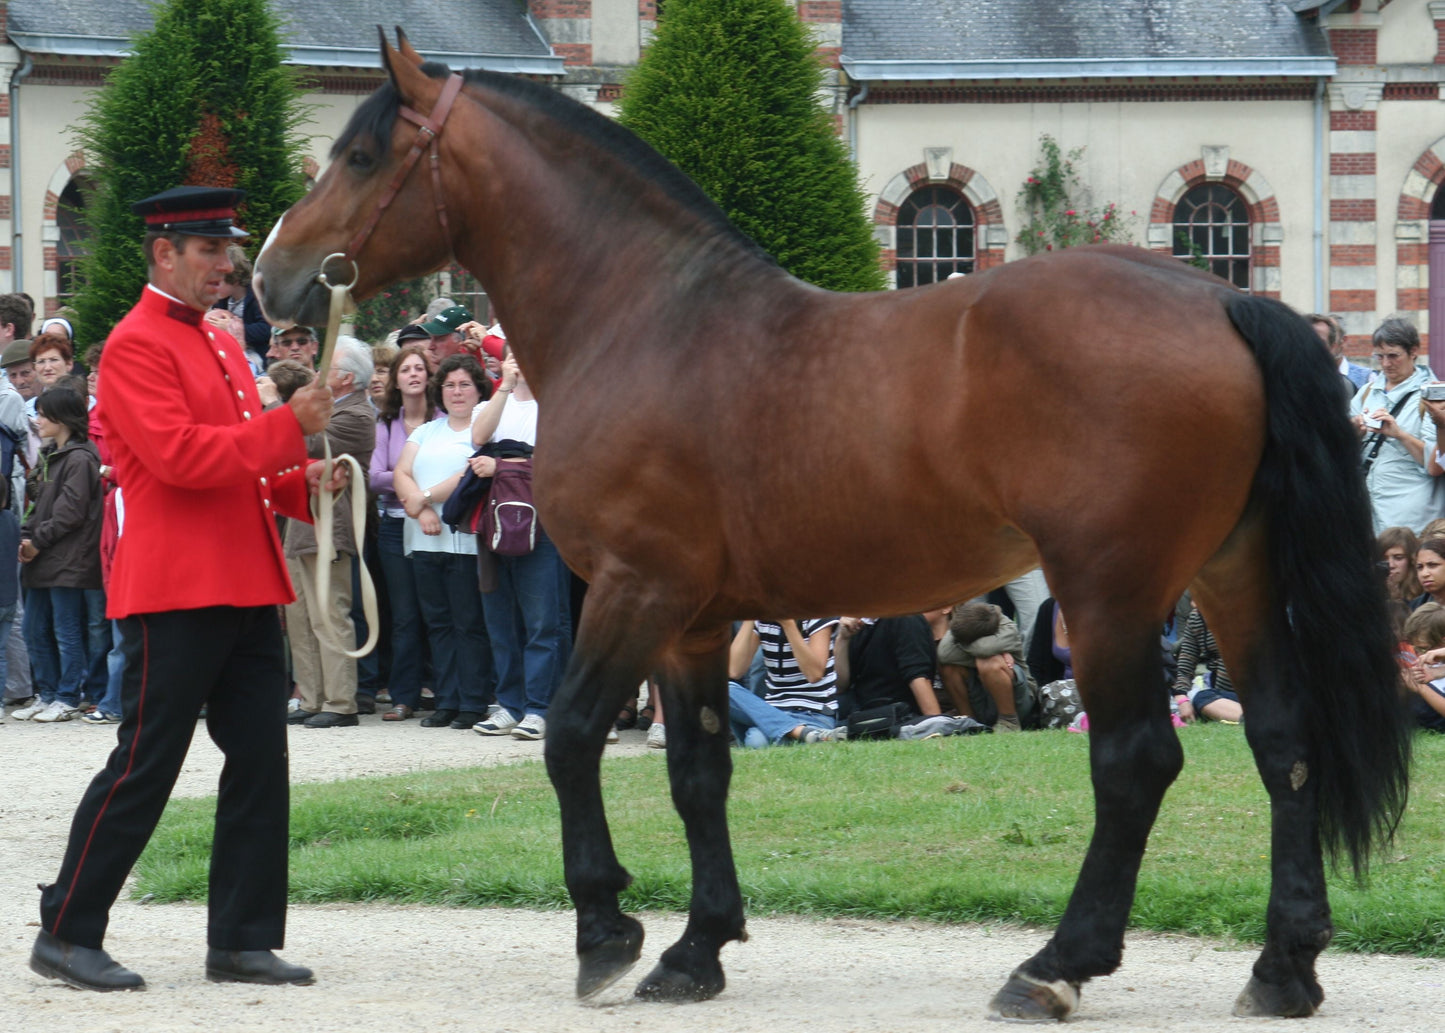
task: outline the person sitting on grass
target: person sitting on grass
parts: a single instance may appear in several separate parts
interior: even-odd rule
[[[1405,623],[1404,632],[1405,639],[1420,657],[1418,661],[1402,668],[1404,684],[1414,695],[1409,702],[1410,715],[1419,727],[1437,733],[1445,732],[1445,647],[1445,607],[1431,601],[1422,605],[1412,613]]]
[[[1037,707],[1037,688],[1024,658],[1024,645],[1017,627],[995,604],[972,602],[955,609],[947,632],[938,646],[937,656],[943,683],[960,715],[974,718],[997,732],[1011,732],[1034,727]]]
[[[835,665],[840,702],[839,719],[846,719],[851,713],[901,703],[909,709],[905,723],[942,713],[933,686],[935,649],[928,623],[921,614],[878,619],[847,617],[840,618],[834,649]]]
[[[1173,692],[1180,716],[1186,722],[1199,718],[1237,724],[1243,719],[1243,708],[1229,678],[1213,635],[1196,606],[1191,611],[1180,638],[1177,669]]]
[[[747,748],[760,748],[789,741],[810,743],[845,738],[846,732],[836,726],[837,698],[836,673],[831,639],[839,618],[742,622],[729,650],[729,686],[730,720],[736,741]],[[741,683],[760,644],[762,648],[766,673],[763,697],[757,696]]]

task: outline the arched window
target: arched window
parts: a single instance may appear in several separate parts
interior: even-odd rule
[[[896,229],[897,287],[904,288],[936,282],[947,278],[951,272],[972,273],[975,260],[975,216],[970,206],[961,194],[947,187],[927,186],[912,193],[899,208]]]
[[[1243,198],[1228,187],[1219,183],[1204,183],[1190,189],[1176,205],[1174,216],[1174,256],[1208,270],[1243,290],[1250,290],[1251,231],[1247,206]]]
[[[77,291],[80,263],[89,252],[89,232],[84,220],[90,184],[79,176],[71,179],[60,195],[56,212],[57,227],[59,234],[56,251],[57,263],[57,300],[63,307]]]

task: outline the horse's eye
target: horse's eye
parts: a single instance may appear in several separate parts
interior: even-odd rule
[[[373,166],[374,162],[371,155],[360,149],[357,149],[350,152],[348,159],[349,166],[355,170],[361,172],[369,171]]]

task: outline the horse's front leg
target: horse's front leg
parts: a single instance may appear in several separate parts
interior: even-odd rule
[[[640,683],[651,661],[650,653],[663,634],[664,622],[636,607],[634,597],[595,582],[588,596],[572,658],[549,708],[544,754],[548,773],[559,800],[566,885],[577,912],[578,996],[585,997],[598,992],[626,973],[640,956],[643,940],[642,924],[619,910],[618,895],[632,880],[616,857],[605,815],[600,782],[600,761],[609,727],[624,700]]]
[[[1164,794],[1182,767],[1182,750],[1169,721],[1167,700],[1162,684],[1157,629],[1148,624],[1114,622],[1103,612],[1087,615],[1067,607],[1069,624],[1076,637],[1075,662],[1090,722],[1090,766],[1095,799],[1095,828],[1081,871],[1062,920],[1050,942],[1038,953],[1019,966],[989,1004],[993,1016],[1016,1021],[1063,1020],[1077,1008],[1081,984],[1094,976],[1112,973],[1122,960],[1124,933],[1148,836]]]
[[[660,674],[666,703],[667,754],[672,797],[685,826],[693,874],[693,886],[688,923],[682,937],[664,952],[657,966],[637,985],[636,996],[650,1000],[704,1000],[718,995],[726,984],[718,953],[727,941],[746,939],[743,910],[726,820],[726,803],[731,773],[726,669],[727,627],[705,632],[693,632],[665,658]]]

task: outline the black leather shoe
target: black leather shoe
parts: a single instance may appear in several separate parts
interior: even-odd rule
[[[377,704],[376,700],[373,696],[357,694],[356,699],[357,713],[361,715],[375,715],[377,708]]]
[[[206,957],[206,978],[213,982],[233,982],[276,985],[286,984],[309,985],[315,982],[312,969],[286,963],[269,950],[229,951],[209,948]]]
[[[37,936],[30,959],[30,968],[39,975],[60,980],[73,987],[98,991],[145,990],[145,983],[141,976],[125,968],[115,961],[102,949],[84,948],[63,941],[43,930]]]
[[[304,722],[303,727],[310,729],[323,728],[353,727],[358,725],[358,717],[354,714],[342,714],[330,712],[321,712],[311,716]]]
[[[463,710],[459,712],[455,718],[451,721],[449,727],[456,729],[470,729],[485,718],[485,714],[481,713]]]
[[[448,727],[458,715],[458,711],[451,709],[437,709],[418,723],[423,727],[431,728],[438,727]]]
[[[289,713],[286,719],[287,725],[298,725],[303,724],[316,715],[312,712],[307,711],[303,709],[298,709]]]

